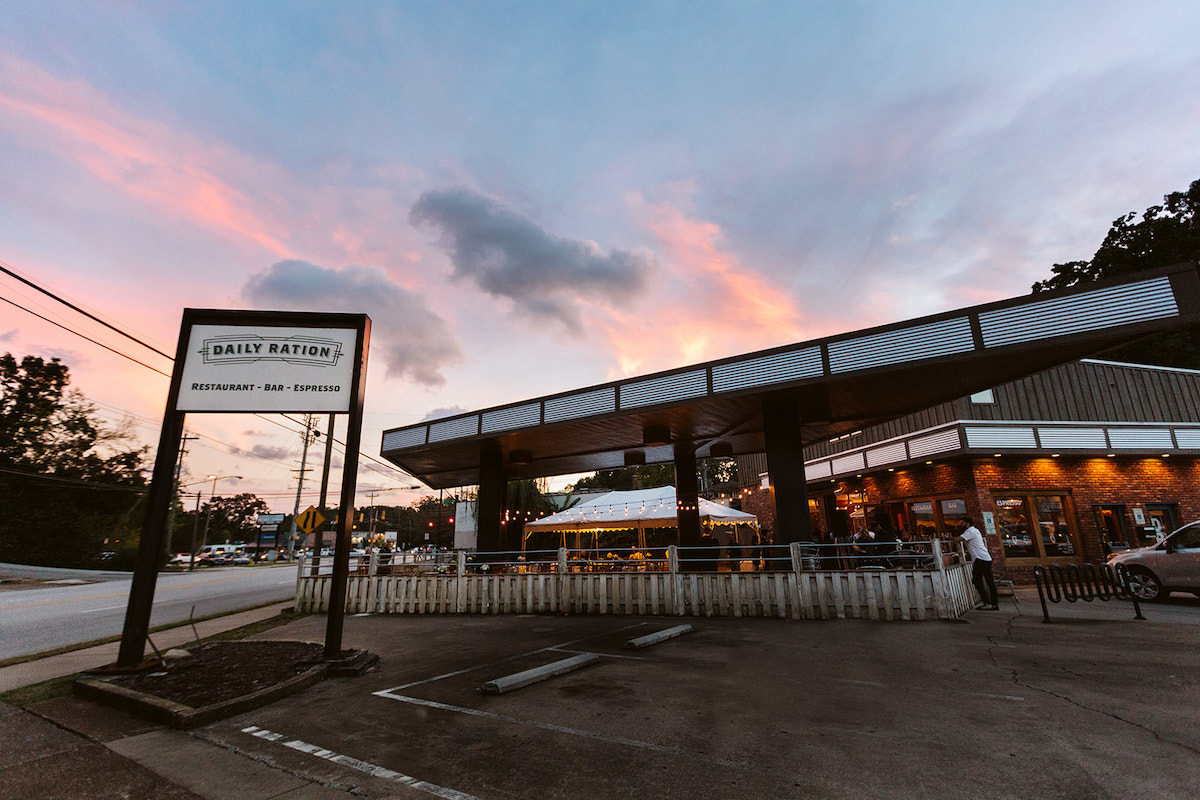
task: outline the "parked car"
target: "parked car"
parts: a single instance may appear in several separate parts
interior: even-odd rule
[[[184,565],[182,566],[190,565],[192,560],[192,553],[177,553],[172,556],[168,562],[171,565]]]
[[[1200,520],[1182,527],[1155,545],[1118,552],[1109,557],[1109,563],[1113,566],[1122,565],[1129,571],[1129,588],[1140,600],[1153,601],[1165,600],[1172,591],[1190,592],[1200,597]]]
[[[253,563],[253,560],[251,556],[245,553],[238,553],[233,558],[232,563],[236,565],[248,565]]]

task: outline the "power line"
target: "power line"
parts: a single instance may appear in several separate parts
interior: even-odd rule
[[[82,315],[174,362],[173,357],[142,340],[122,330],[15,272],[0,262],[0,271]],[[0,299],[34,316],[101,347],[170,379],[171,375],[53,320],[5,298]],[[420,482],[416,477],[374,457],[360,450],[359,456],[409,479]],[[211,437],[199,434],[229,449],[232,456],[241,452],[239,448]],[[298,432],[260,414],[255,414],[259,418],[280,426],[293,433]],[[345,454],[345,443],[335,438],[332,440],[342,448],[340,453]],[[372,471],[389,478],[395,476],[367,466]],[[283,413],[284,418],[298,425],[304,426],[301,422]]]
[[[121,335],[166,358],[173,360],[171,356],[153,346],[105,321],[16,273],[5,266],[0,261],[0,270],[6,274],[34,289],[50,297],[58,302]]]
[[[9,299],[0,297],[2,301],[14,306],[34,316],[101,347],[111,352],[149,369],[169,379],[170,375],[156,368],[98,341],[29,309]],[[4,269],[1,265],[0,270]]]
[[[64,483],[85,488],[122,491],[143,494],[147,491],[144,487],[137,487],[114,484],[107,484],[84,480],[58,477],[41,473],[34,473],[0,467],[0,473],[17,475],[33,479],[35,482],[39,481]]]

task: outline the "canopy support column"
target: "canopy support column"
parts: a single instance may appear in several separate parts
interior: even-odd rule
[[[694,547],[700,545],[701,529],[698,497],[697,462],[693,445],[689,442],[678,442],[674,448],[674,458],[676,477],[676,496],[679,545],[685,547]]]
[[[481,552],[494,552],[502,549],[502,528],[507,502],[507,483],[503,465],[503,454],[498,443],[491,441],[484,443],[480,456],[480,480],[477,501],[478,526],[477,541],[477,549]]]
[[[812,541],[811,521],[809,511],[803,452],[802,428],[799,407],[796,397],[787,392],[763,396],[763,424],[771,500],[774,508],[775,529],[774,544],[785,544],[798,541]]]

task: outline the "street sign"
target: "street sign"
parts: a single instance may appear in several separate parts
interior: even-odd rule
[[[311,506],[300,514],[296,520],[296,525],[299,530],[306,534],[312,534],[325,521],[324,517],[315,507]]]

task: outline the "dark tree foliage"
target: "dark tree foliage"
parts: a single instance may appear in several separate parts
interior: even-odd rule
[[[0,355],[0,561],[79,567],[96,567],[102,552],[114,553],[107,566],[127,566],[136,554],[143,500],[145,448],[128,448],[129,433],[107,429],[95,419],[95,408],[78,393],[69,389],[69,369],[58,360],[27,356],[19,362],[10,354]]]
[[[267,503],[251,493],[242,493],[230,498],[217,496],[202,505],[200,526],[204,525],[205,516],[211,511],[207,541],[211,543],[219,543],[228,540],[234,542],[247,542],[254,541],[258,534],[257,516],[270,513]]]
[[[574,491],[593,489],[619,491],[654,488],[675,484],[675,467],[671,462],[601,471],[578,480],[569,488]],[[736,482],[737,478],[737,462],[731,458],[710,458],[697,461],[697,477],[701,491]]]
[[[1187,190],[1166,195],[1162,205],[1151,206],[1139,218],[1135,211],[1116,219],[1103,242],[1090,261],[1075,261],[1054,265],[1052,278],[1033,284],[1033,292],[1073,286],[1103,278],[1121,276],[1157,267],[1200,262],[1200,180],[1196,180]],[[1104,355],[1115,359],[1197,369],[1200,365],[1200,331],[1192,329],[1153,337],[1112,350]]]

